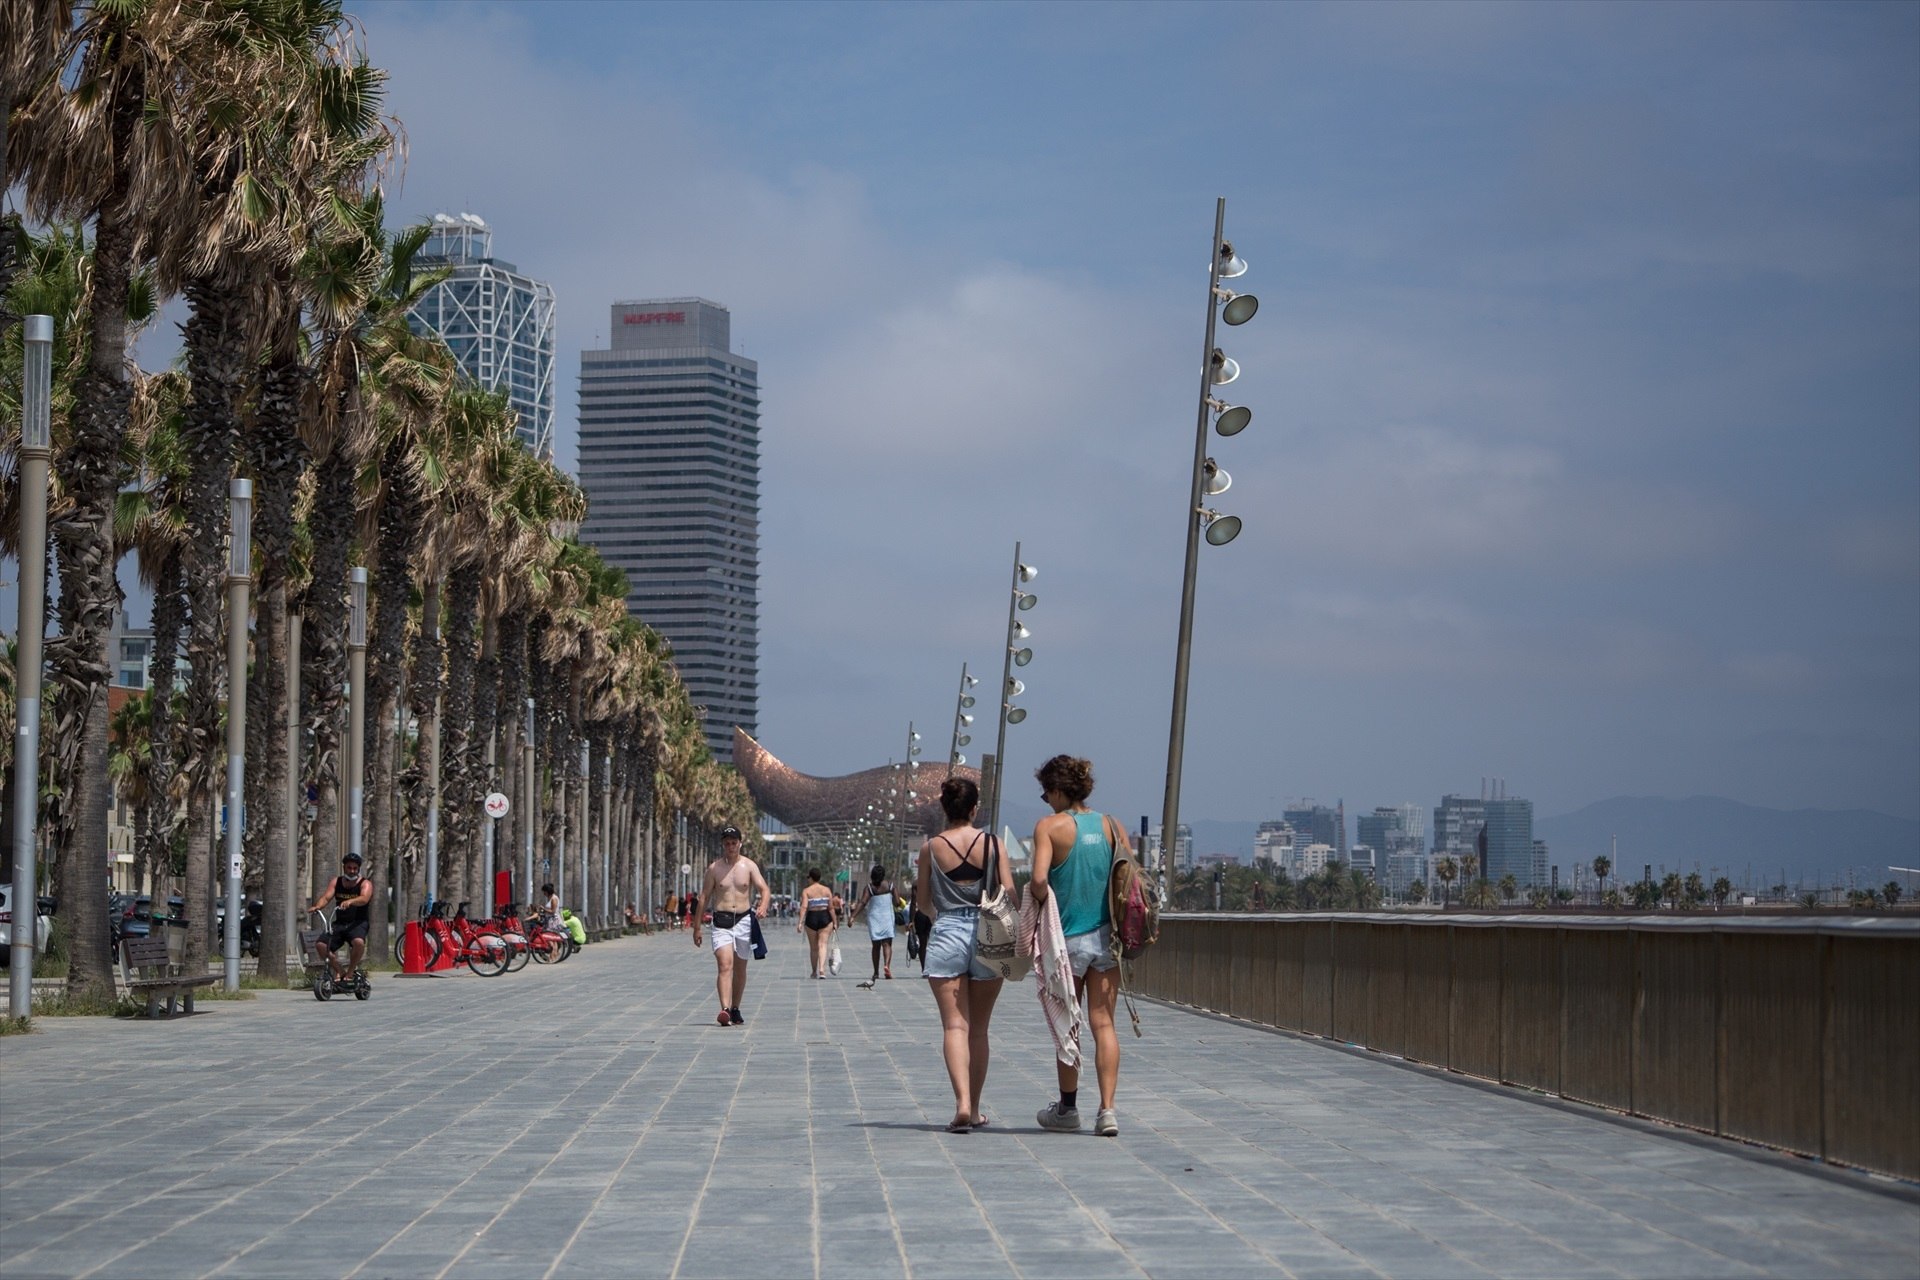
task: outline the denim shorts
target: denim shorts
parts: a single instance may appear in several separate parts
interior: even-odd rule
[[[926,943],[925,960],[925,974],[928,979],[966,977],[977,980],[997,980],[999,976],[977,959],[974,955],[978,910],[970,907],[942,911],[935,920]]]
[[[1111,926],[1103,925],[1095,931],[1066,938],[1066,948],[1073,975],[1082,979],[1090,970],[1103,972],[1115,969],[1118,965],[1111,952]]]

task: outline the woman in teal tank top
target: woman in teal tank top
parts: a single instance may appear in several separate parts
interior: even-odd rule
[[[1119,1133],[1113,1106],[1119,1063],[1119,1041],[1113,1024],[1120,978],[1111,947],[1111,915],[1108,886],[1114,856],[1132,854],[1123,826],[1086,806],[1094,784],[1090,761],[1060,754],[1047,761],[1036,773],[1044,799],[1054,812],[1035,828],[1030,896],[1042,907],[1050,895],[1056,904],[1078,995],[1086,1001],[1087,1021],[1093,1032],[1100,1104],[1093,1130],[1104,1137]],[[1082,1126],[1076,1104],[1080,1070],[1055,1062],[1061,1097],[1038,1113],[1038,1124],[1051,1131],[1077,1131]]]

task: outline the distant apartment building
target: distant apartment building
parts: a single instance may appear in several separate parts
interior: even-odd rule
[[[1344,856],[1347,845],[1344,817],[1344,806],[1330,807],[1317,804],[1310,798],[1283,810],[1282,818],[1298,833],[1296,843],[1324,843],[1334,850],[1336,856]]]
[[[1302,879],[1324,870],[1329,861],[1338,861],[1338,850],[1326,843],[1314,842],[1295,849],[1291,871],[1293,878]]]
[[[1161,860],[1163,828],[1155,827],[1143,840],[1143,854],[1147,860],[1145,864],[1148,868],[1160,867],[1172,873],[1191,871],[1195,868],[1193,838],[1191,828],[1184,823],[1178,825],[1171,864]]]
[[[1558,868],[1554,867],[1549,871],[1549,848],[1545,841],[1535,839],[1532,843],[1534,878],[1534,885],[1558,889]]]
[[[1511,875],[1522,890],[1544,886],[1546,879],[1544,865],[1536,873],[1533,831],[1533,804],[1528,800],[1502,797],[1483,801],[1485,841],[1485,853],[1481,874],[1486,879],[1496,884]]]
[[[1395,806],[1382,806],[1357,818],[1358,842],[1374,850],[1376,874],[1384,892],[1391,897],[1404,897],[1416,881],[1425,882],[1431,880],[1425,844],[1425,811],[1415,803]]]
[[[580,536],[628,576],[630,612],[671,643],[674,663],[702,719],[706,742],[717,761],[732,763],[734,726],[757,734],[759,534],[759,392],[757,363],[731,351],[729,310],[696,297],[613,303],[609,348],[582,351],[579,392],[580,480],[590,506]]]
[[[1469,855],[1478,860],[1480,853],[1480,836],[1486,825],[1485,801],[1477,797],[1446,795],[1433,813],[1432,856],[1435,865],[1443,858],[1452,857],[1457,861]]]
[[[1350,869],[1360,872],[1377,881],[1379,877],[1379,869],[1375,848],[1363,842],[1356,842],[1350,845],[1344,862]]]
[[[493,257],[492,232],[484,220],[470,213],[434,215],[430,234],[414,260],[416,270],[445,269],[449,277],[425,292],[408,315],[414,332],[439,334],[469,379],[484,390],[503,391],[518,416],[517,433],[531,451],[542,458],[552,458],[555,411],[555,295],[550,285],[522,274],[514,264]]]
[[[1291,825],[1281,820],[1268,820],[1260,823],[1254,839],[1253,855],[1255,865],[1277,869],[1290,867],[1295,841],[1295,832]]]

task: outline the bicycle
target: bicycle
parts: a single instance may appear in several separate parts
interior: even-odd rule
[[[371,994],[370,979],[363,967],[356,967],[344,978],[337,975],[329,958],[320,954],[318,944],[332,935],[332,918],[323,912],[311,912],[320,917],[324,927],[318,931],[304,930],[299,933],[305,967],[311,975],[311,989],[317,1001],[326,1002],[335,994],[351,994],[358,1000],[368,1000]]]

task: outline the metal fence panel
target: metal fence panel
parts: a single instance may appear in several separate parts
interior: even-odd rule
[[[1633,1110],[1631,1030],[1635,1003],[1634,938],[1630,931],[1561,930],[1563,945],[1561,1091],[1563,1096],[1624,1110]]]
[[[1824,939],[1814,934],[1775,936],[1728,934],[1721,936],[1720,1069],[1718,1128],[1721,1132],[1813,1155],[1820,1154]]]
[[[1305,1030],[1304,1007],[1305,969],[1304,960],[1306,936],[1313,926],[1299,921],[1283,921],[1276,924],[1276,1006],[1275,1025],[1294,1030]]]
[[[1335,922],[1330,925],[1330,952],[1332,967],[1332,987],[1331,1034],[1337,1039],[1353,1044],[1370,1044],[1370,1009],[1371,953],[1370,938],[1375,926],[1366,922]]]
[[[1407,937],[1412,927],[1401,925],[1375,925],[1368,930],[1368,962],[1370,969],[1368,1046],[1382,1052],[1404,1056],[1406,1043]]]
[[[1303,975],[1302,984],[1302,1030],[1321,1036],[1332,1036],[1332,982],[1331,927],[1328,922],[1315,922],[1306,926],[1302,954]]]
[[[1503,930],[1501,1010],[1502,1081],[1557,1093],[1560,1087],[1561,986],[1561,930],[1520,928]]]
[[[1451,952],[1452,930],[1443,926],[1409,927],[1406,942],[1406,1003],[1404,1056],[1440,1067],[1450,1063],[1451,981]]]
[[[1450,928],[1452,939],[1451,1029],[1448,1063],[1453,1069],[1492,1079],[1500,1078],[1501,973],[1502,929],[1462,926]]]
[[[1635,930],[1639,999],[1635,1023],[1633,1111],[1711,1132],[1717,1119],[1718,1037],[1716,1028],[1719,980],[1717,939],[1711,933]]]
[[[1920,1061],[1920,948],[1905,939],[1838,937],[1831,939],[1824,1096],[1825,1156],[1909,1179],[1920,1179],[1920,1076],[1914,1068]]]

